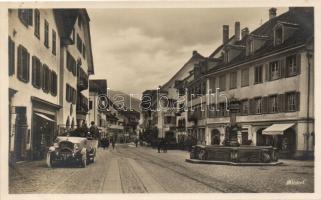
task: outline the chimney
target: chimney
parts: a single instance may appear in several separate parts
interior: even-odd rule
[[[192,53],[193,56],[197,54],[198,52],[195,50],[193,50],[193,55]]]
[[[277,9],[275,8],[270,8],[269,11],[269,20],[274,19],[272,18],[276,17],[276,13]]]
[[[229,26],[227,25],[223,25],[223,44],[226,44],[228,42],[229,38]]]
[[[248,35],[249,33],[249,29],[246,27],[242,29],[241,34],[242,39]]]
[[[240,40],[240,22],[238,21],[236,22],[235,23],[235,40],[238,41]]]

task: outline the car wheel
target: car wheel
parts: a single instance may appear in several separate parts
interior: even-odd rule
[[[48,167],[50,168],[54,167],[54,161],[53,156],[51,152],[48,152],[47,155],[46,162]]]

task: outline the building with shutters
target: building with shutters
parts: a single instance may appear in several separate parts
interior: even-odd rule
[[[235,98],[241,102],[240,109],[236,120],[241,126],[238,136],[240,143],[244,145],[273,145],[279,148],[282,156],[291,157],[304,157],[313,155],[315,138],[314,133],[314,19],[313,8],[289,8],[289,11],[277,16],[275,8],[270,8],[269,13],[269,20],[251,32],[246,28],[240,29],[240,23],[236,21],[233,36],[229,38],[229,25],[223,25],[223,42],[214,52],[203,61],[196,64],[190,76],[182,80],[183,84],[176,89],[187,87],[188,91],[188,105],[187,128],[189,133],[197,138],[199,144],[209,145],[223,142],[225,134],[225,129],[229,122],[228,99]]]
[[[37,159],[43,157],[45,146],[50,144],[57,133],[57,125],[58,113],[61,108],[59,101],[59,96],[60,90],[59,86],[60,68],[60,41],[59,32],[53,10],[29,9],[9,9],[8,13],[9,21],[9,36],[8,40],[9,44],[9,100],[10,112],[9,117],[10,121],[9,136],[10,142],[9,149],[11,157],[16,161],[28,159]]]
[[[88,75],[93,73],[93,68],[91,50],[89,27],[89,18],[85,9],[80,9],[64,10],[58,9],[8,9],[9,26],[8,31],[9,35],[8,40],[9,94],[9,144],[10,160],[17,161],[30,159],[34,160],[44,158],[46,151],[60,131],[60,127],[68,124],[70,128],[75,127],[78,123],[77,119],[86,119],[86,112],[79,112],[79,117],[77,111],[89,104],[88,103],[89,92],[88,87]],[[73,56],[74,60],[67,59],[68,53]],[[77,106],[78,101],[82,102]]]

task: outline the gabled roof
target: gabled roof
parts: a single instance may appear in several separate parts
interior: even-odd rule
[[[169,84],[171,81],[175,80],[179,73],[191,62],[196,61],[200,61],[205,59],[205,57],[201,55],[201,54],[196,51],[193,51],[193,54],[187,62],[181,67],[169,81],[165,83],[162,87],[166,87],[168,83]]]
[[[290,10],[282,14],[271,19],[250,33],[250,35],[265,36],[269,36],[269,37],[263,46],[259,49],[252,55],[245,55],[245,50],[228,63],[226,65],[223,61],[217,66],[210,71],[210,73],[220,69],[232,67],[232,66],[253,60],[269,54],[274,53],[290,48],[305,44],[306,43],[311,40],[312,37],[314,37],[314,12],[313,8],[298,8],[290,8]],[[291,36],[280,45],[274,46],[273,39],[273,27],[281,21],[284,23],[291,24],[296,24],[297,28]],[[246,43],[246,38],[239,41],[238,44]]]

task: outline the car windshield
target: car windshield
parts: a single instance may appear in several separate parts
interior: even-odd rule
[[[61,136],[65,136],[76,137],[86,137],[87,134],[85,132],[77,130],[72,130],[74,131],[68,131],[62,134]]]

